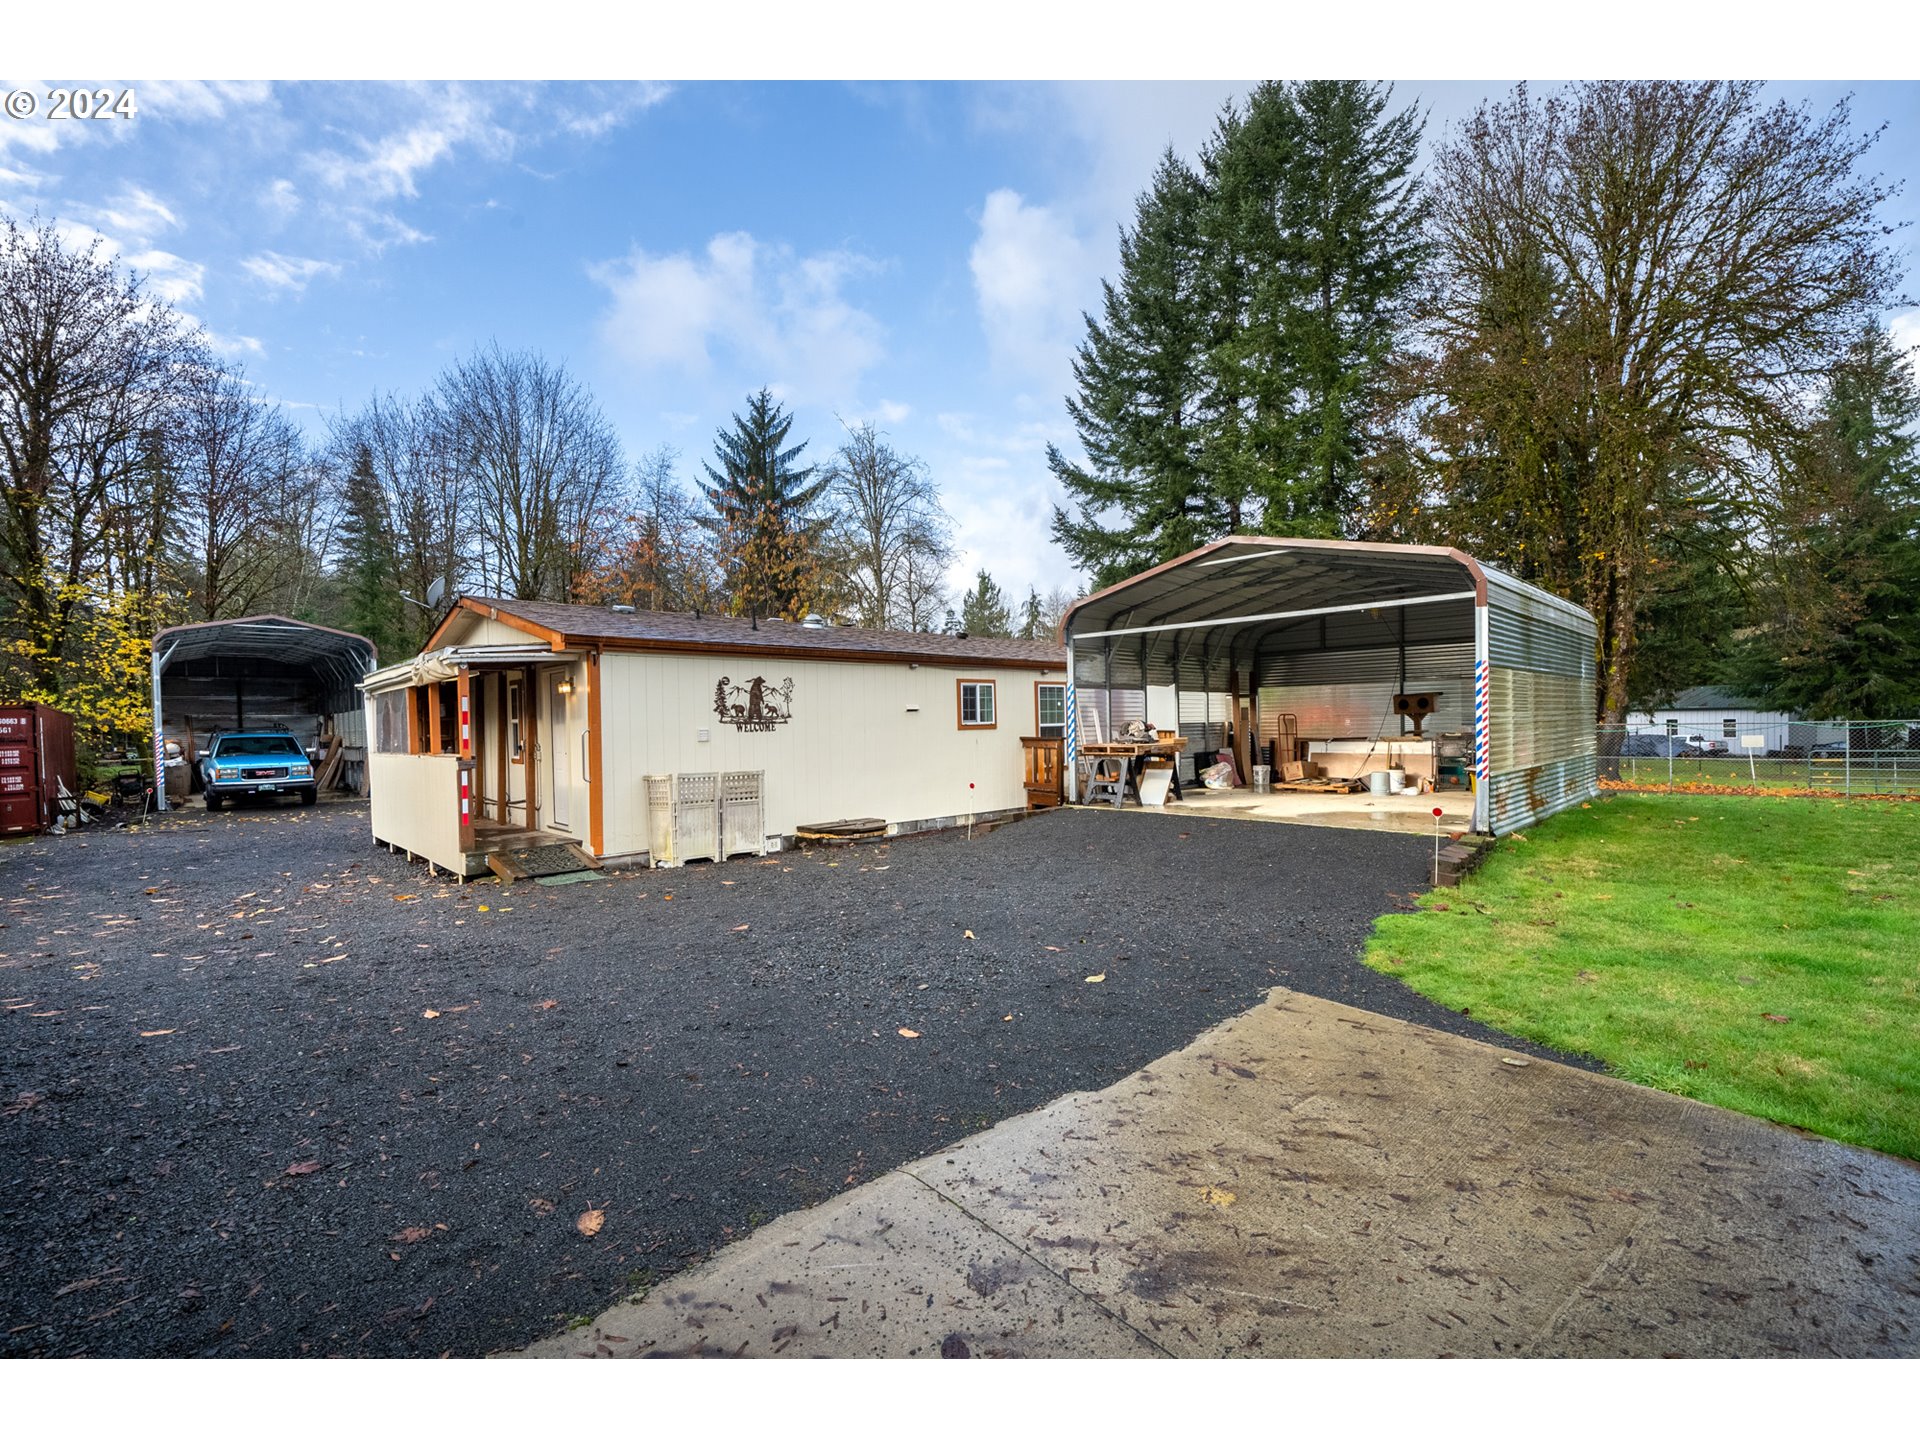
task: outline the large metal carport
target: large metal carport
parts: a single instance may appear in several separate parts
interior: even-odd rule
[[[1078,785],[1077,748],[1084,736],[1109,737],[1130,720],[1149,720],[1150,698],[1171,691],[1179,729],[1196,752],[1220,748],[1230,725],[1261,742],[1272,741],[1278,714],[1297,715],[1301,735],[1386,743],[1405,726],[1392,710],[1394,694],[1437,691],[1432,730],[1470,733],[1474,830],[1503,834],[1597,794],[1594,727],[1596,626],[1586,610],[1451,548],[1239,535],[1218,541],[1088,597],[1069,608],[1063,629],[1070,656],[1067,777]]]
[[[338,734],[346,747],[364,752],[366,731],[363,701],[357,686],[377,666],[376,646],[360,635],[265,613],[236,619],[182,625],[162,630],[154,637],[152,664],[153,734],[156,775],[163,774],[166,741],[179,741],[192,766],[198,746],[219,730],[284,727],[305,747],[315,746],[323,733]],[[164,784],[155,790],[158,807],[168,809]]]

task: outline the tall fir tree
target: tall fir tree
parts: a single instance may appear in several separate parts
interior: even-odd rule
[[[960,627],[968,636],[1009,637],[1013,634],[1011,613],[1002,589],[983,567],[978,573],[975,588],[964,595],[959,620]]]
[[[1136,201],[1134,224],[1120,236],[1120,280],[1104,283],[1101,319],[1090,317],[1073,366],[1079,392],[1066,400],[1086,463],[1071,462],[1057,447],[1048,447],[1048,466],[1069,497],[1076,513],[1055,507],[1054,538],[1099,588],[1180,554],[1220,532],[1201,469],[1203,387],[1199,368],[1207,343],[1207,323],[1199,292],[1199,210],[1204,195],[1199,177],[1169,150],[1163,155],[1149,190]]]
[[[1223,111],[1195,169],[1165,153],[1122,239],[1118,282],[1104,285],[1101,317],[1091,318],[1074,366],[1078,392],[1067,400],[1085,462],[1049,450],[1049,465],[1074,507],[1055,509],[1054,536],[1096,586],[1107,585],[1225,534],[1260,528],[1279,533],[1332,536],[1360,529],[1361,469],[1376,443],[1370,427],[1422,253],[1425,201],[1412,171],[1423,123],[1413,108],[1389,114],[1390,87],[1352,82],[1266,83]]]
[[[364,443],[353,446],[346,478],[338,533],[341,618],[344,628],[372,640],[382,655],[396,656],[407,652],[406,617],[401,613],[400,580],[391,539],[391,527],[371,450]]]
[[[1784,489],[1772,622],[1751,638],[1737,661],[1733,679],[1787,709],[1821,719],[1887,719],[1920,716],[1920,433],[1920,395],[1907,356],[1877,325],[1863,336],[1830,378],[1820,421]]]
[[[807,442],[786,445],[793,419],[765,387],[749,398],[746,415],[734,414],[732,429],[717,432],[714,453],[720,467],[704,466],[710,483],[700,485],[712,513],[701,520],[718,538],[723,552],[732,607],[737,614],[801,619],[821,592],[820,547],[829,520],[815,511],[832,478],[816,476],[815,468],[795,464]]]

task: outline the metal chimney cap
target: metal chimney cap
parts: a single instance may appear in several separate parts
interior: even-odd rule
[[[609,606],[611,613],[618,614],[631,614],[635,613],[635,606],[631,604],[621,603],[614,603]]]
[[[819,629],[828,628],[828,623],[826,619],[816,612],[809,612],[801,623],[804,628],[810,628]]]

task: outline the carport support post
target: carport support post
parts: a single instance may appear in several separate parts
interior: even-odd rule
[[[1489,611],[1485,603],[1477,603],[1474,610],[1476,683],[1475,704],[1475,777],[1473,815],[1473,830],[1481,834],[1491,833],[1490,681]]]
[[[170,809],[166,793],[165,779],[164,724],[161,677],[164,667],[173,650],[170,644],[165,652],[153,651],[151,663],[151,678],[153,733],[152,742],[155,770],[155,803],[158,811],[165,812]],[[189,755],[187,762],[190,766],[193,762]]]

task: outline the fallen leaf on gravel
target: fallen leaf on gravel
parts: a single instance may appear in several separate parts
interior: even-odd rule
[[[149,1038],[168,1035],[175,1033],[174,1029],[164,1029],[152,1030],[139,1032],[142,1038]]]
[[[316,1160],[293,1162],[287,1167],[283,1173],[288,1176],[302,1176],[315,1173],[323,1168],[324,1162]]]
[[[1012,1014],[1003,1015],[1003,1021],[1012,1021],[1014,1017]]]
[[[409,1226],[389,1237],[393,1241],[411,1245],[428,1238],[433,1233],[428,1227]]]
[[[1520,1057],[1502,1056],[1501,1063],[1514,1068],[1523,1068],[1530,1064],[1529,1060]]]
[[[963,931],[963,938],[970,940],[976,938],[973,932],[969,929]]]
[[[1761,1018],[1774,1023],[1789,1023],[1791,1019],[1790,1016],[1768,1013],[1763,1013]]]
[[[418,898],[415,894],[409,893],[395,893],[390,898],[397,902],[414,900]]]
[[[1055,953],[1063,953],[1063,947],[1049,945],[1044,947],[1047,951]]]
[[[1105,972],[1087,976],[1085,982],[1091,984],[1104,982],[1106,978]]]
[[[583,1237],[590,1238],[598,1234],[605,1222],[605,1211],[598,1209],[594,1209],[583,1213],[576,1221],[576,1228]]]
[[[905,1038],[920,1038],[920,1032],[904,1027],[900,1027],[897,1032],[901,1036]]]
[[[430,1019],[439,1018],[440,1012],[433,1009],[427,1009],[423,1011],[423,1018]]]
[[[735,933],[747,931],[751,928],[749,924],[743,924],[732,927],[732,932]]]
[[[532,1007],[538,1010],[550,1010],[557,1007],[558,1003],[555,999],[546,999],[538,1002]]]
[[[1224,1209],[1234,1204],[1238,1196],[1233,1192],[1212,1186],[1202,1188],[1201,1198],[1208,1203]]]
[[[490,906],[482,904],[477,907],[479,912],[489,912],[491,908]]]
[[[554,1203],[542,1197],[535,1197],[529,1201],[530,1207],[538,1214],[542,1216],[551,1215],[555,1209]]]

